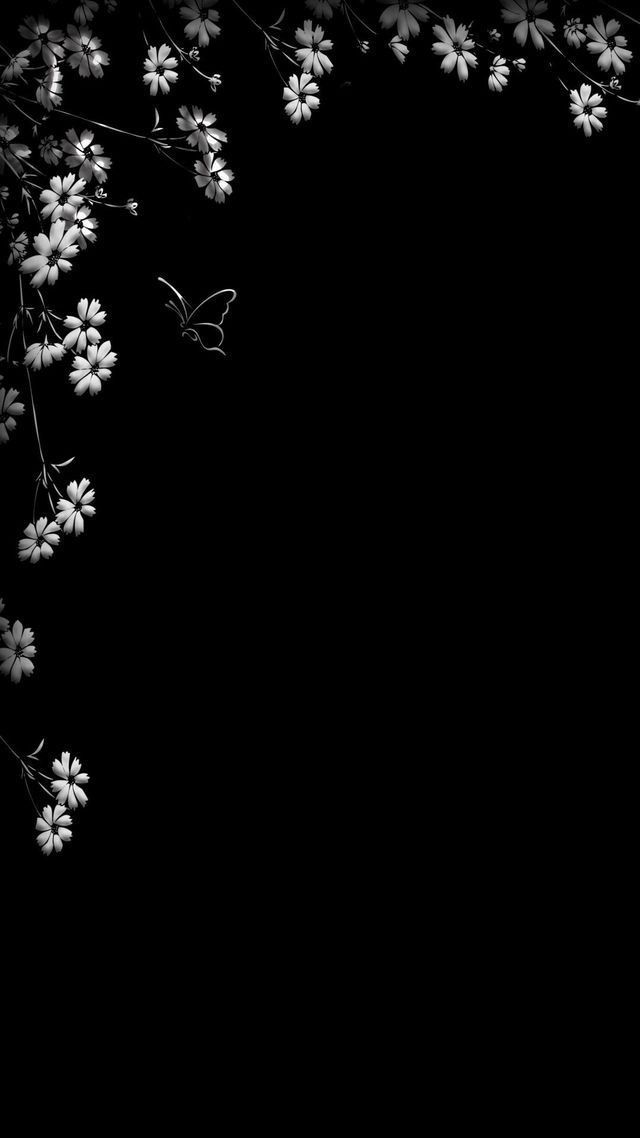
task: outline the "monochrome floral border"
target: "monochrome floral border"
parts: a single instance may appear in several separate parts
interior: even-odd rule
[[[602,134],[610,110],[617,102],[639,106],[640,100],[626,95],[627,68],[634,56],[621,22],[637,26],[640,21],[613,4],[571,0],[555,4],[540,0],[496,0],[493,21],[464,23],[415,0],[305,0],[304,7],[289,3],[267,23],[260,22],[271,3],[229,0],[140,0],[140,97],[152,101],[151,125],[145,131],[89,118],[77,107],[83,80],[99,81],[114,61],[103,45],[119,0],[85,0],[79,3],[48,0],[49,14],[26,15],[17,29],[14,45],[0,44],[0,225],[7,262],[15,271],[15,309],[7,324],[0,364],[0,445],[8,443],[23,418],[31,418],[38,459],[34,472],[32,516],[16,543],[20,562],[40,564],[53,558],[61,542],[80,536],[96,514],[95,490],[86,474],[68,478],[76,457],[53,461],[40,429],[37,398],[39,373],[55,366],[63,368],[76,396],[98,396],[120,362],[106,331],[108,314],[88,284],[71,304],[54,305],[57,283],[77,268],[99,241],[101,212],[111,209],[138,216],[136,200],[112,201],[105,186],[117,156],[105,153],[107,139],[150,147],[159,158],[183,170],[214,206],[230,202],[235,176],[223,154],[229,140],[214,110],[174,99],[187,72],[201,85],[203,103],[215,103],[222,87],[225,16],[232,10],[244,22],[277,79],[277,97],[288,121],[299,128],[320,112],[323,86],[340,73],[343,46],[348,42],[365,56],[387,50],[402,65],[413,59],[426,39],[443,73],[464,83],[482,80],[494,95],[503,95],[528,68],[528,52],[549,54],[549,75],[558,88],[558,110],[587,140]],[[0,735],[0,742],[16,765],[36,814],[36,839],[45,854],[60,851],[72,836],[73,812],[86,803],[88,775],[68,751],[53,759],[50,775],[41,768],[44,743],[25,754]],[[237,293],[223,288],[193,307],[171,283],[159,277],[166,289],[165,306],[175,314],[179,332],[206,351],[223,352],[224,320]],[[13,614],[9,620],[0,599],[0,678],[17,684],[29,679],[36,666],[36,636]]]

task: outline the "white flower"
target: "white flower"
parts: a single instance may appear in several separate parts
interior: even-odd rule
[[[41,142],[39,146],[40,155],[47,164],[55,165],[62,157],[62,150],[59,142],[54,135],[47,135]]]
[[[79,136],[74,128],[66,132],[66,138],[62,143],[66,164],[72,169],[77,168],[77,175],[89,182],[93,176],[100,185],[107,179],[107,172],[111,166],[111,159],[104,156],[104,151],[101,145],[93,143],[94,133],[84,129]]]
[[[603,129],[603,120],[607,115],[607,110],[600,105],[603,101],[601,94],[592,94],[592,86],[584,83],[580,88],[580,92],[572,90],[570,94],[571,100],[570,107],[571,113],[575,116],[574,124],[578,129],[582,127],[586,137],[591,137],[594,127],[598,132]]]
[[[28,47],[10,58],[9,62],[4,68],[0,74],[0,82],[11,82],[16,79],[20,78],[24,71],[29,65],[32,55],[31,51]]]
[[[48,856],[53,852],[60,852],[63,847],[63,843],[70,840],[72,833],[69,827],[72,825],[72,820],[61,804],[53,807],[45,805],[42,815],[36,820],[37,841],[44,854]]]
[[[316,18],[332,19],[333,12],[341,4],[342,0],[306,0],[306,6]]]
[[[195,162],[194,167],[196,172],[195,177],[196,182],[199,187],[205,187],[205,195],[220,204],[224,203],[226,196],[232,192],[231,182],[235,179],[232,171],[225,169],[226,165],[225,160],[219,157],[214,158],[213,153],[207,153],[202,159]]]
[[[0,674],[9,675],[12,683],[19,683],[23,675],[28,677],[34,672],[34,665],[32,660],[36,653],[36,649],[33,644],[34,634],[30,628],[24,628],[20,621],[16,621],[11,629],[7,629],[2,635],[3,646],[0,650]]]
[[[111,351],[111,341],[105,341],[99,344],[88,344],[86,358],[76,355],[73,361],[73,368],[68,379],[75,385],[75,394],[79,396],[88,391],[92,396],[100,392],[103,383],[111,377],[111,371],[117,360],[117,354]]]
[[[572,48],[578,48],[585,42],[586,36],[583,22],[577,17],[573,17],[566,22],[563,29],[566,41]]]
[[[299,78],[295,74],[289,78],[289,85],[284,88],[283,95],[285,102],[285,112],[290,116],[292,123],[297,124],[310,119],[312,111],[318,108],[320,101],[318,97],[319,87],[317,83],[311,79],[310,75],[304,73]]]
[[[515,59],[511,60],[512,65],[517,71],[522,73],[526,68],[526,59],[522,57]]]
[[[48,367],[54,361],[60,360],[64,354],[65,350],[64,346],[60,343],[53,343],[49,344],[47,336],[45,334],[44,342],[34,342],[27,348],[24,359],[24,366],[39,370],[44,367]]]
[[[546,0],[503,0],[502,17],[506,24],[514,25],[514,36],[519,46],[524,46],[530,33],[532,41],[537,49],[542,49],[544,45],[543,35],[552,36],[555,30],[554,25],[548,20],[541,18],[543,13],[547,11],[548,7]]]
[[[390,40],[389,45],[395,56],[402,64],[404,62],[409,53],[409,49],[405,43],[401,39],[397,34]]]
[[[181,131],[189,132],[186,142],[193,147],[197,146],[204,154],[208,151],[219,151],[223,142],[227,142],[227,134],[213,126],[216,121],[216,115],[212,113],[204,114],[201,108],[193,106],[190,113],[186,105],[180,107],[180,114],[176,121]]]
[[[80,27],[68,26],[64,46],[69,53],[68,62],[72,69],[78,70],[80,76],[85,77],[92,76],[98,78],[103,77],[103,67],[109,65],[110,57],[106,52],[101,50],[101,40],[93,34],[91,29],[85,25]]]
[[[95,299],[89,303],[88,298],[82,298],[77,304],[77,316],[67,316],[64,321],[64,327],[70,329],[63,341],[64,347],[68,349],[74,349],[79,353],[84,351],[88,343],[97,344],[101,338],[101,334],[96,330],[103,325],[106,319],[106,314],[100,307],[100,301]]]
[[[36,91],[36,97],[46,111],[50,111],[55,107],[60,105],[62,101],[62,70],[56,66],[48,70],[38,84]]]
[[[87,795],[82,788],[88,783],[90,776],[81,771],[81,762],[76,758],[70,763],[70,752],[63,752],[60,760],[56,759],[52,764],[53,773],[57,775],[57,779],[52,781],[51,788],[55,793],[59,804],[74,809],[79,805],[84,806],[87,801]]]
[[[89,206],[85,204],[74,210],[73,213],[66,221],[67,228],[75,227],[77,231],[77,242],[80,249],[84,250],[88,247],[88,243],[94,243],[97,238],[97,230],[99,226],[97,219],[93,217]]]
[[[333,48],[333,41],[324,38],[324,29],[319,26],[313,28],[311,20],[305,20],[303,29],[297,29],[295,35],[296,41],[303,46],[294,52],[304,72],[312,72],[318,77],[325,73],[330,73],[333,68],[333,63],[325,53]]]
[[[198,43],[201,48],[208,46],[211,38],[215,38],[220,32],[220,28],[216,25],[220,18],[218,11],[212,10],[217,0],[191,0],[180,8],[180,15],[187,23],[184,30],[188,40],[198,38]]]
[[[54,176],[50,179],[50,188],[43,190],[40,195],[40,201],[45,203],[41,212],[43,219],[50,218],[52,222],[62,217],[70,219],[77,207],[83,203],[83,192],[86,187],[86,182],[82,179],[76,180],[74,173],[64,177]]]
[[[2,615],[5,606],[4,601],[0,597],[0,634],[4,633],[8,629],[9,625],[8,619]]]
[[[617,76],[625,72],[625,64],[631,60],[633,53],[626,48],[627,38],[617,34],[620,30],[621,24],[616,20],[611,18],[605,26],[603,17],[599,16],[594,19],[594,23],[587,26],[587,35],[590,41],[587,45],[587,49],[590,53],[598,55],[597,66],[604,71],[609,71],[612,66]]]
[[[500,93],[507,84],[510,71],[503,57],[496,55],[491,63],[488,83],[490,90]]]
[[[446,73],[450,73],[457,68],[458,78],[464,83],[468,78],[469,72],[468,67],[477,67],[477,57],[469,50],[475,46],[474,40],[468,38],[468,31],[466,25],[460,25],[456,28],[455,21],[450,17],[445,17],[444,26],[438,25],[434,26],[434,35],[438,41],[432,45],[433,52],[442,57],[441,67]]]
[[[14,430],[16,426],[16,418],[23,414],[25,409],[24,404],[15,400],[19,392],[11,387],[6,388],[0,384],[0,444],[8,442],[9,436],[9,432]]]
[[[83,0],[76,8],[73,14],[73,18],[76,24],[80,25],[91,23],[95,15],[99,9],[99,3],[95,0]]]
[[[397,32],[401,39],[406,40],[411,36],[416,36],[421,32],[420,23],[427,21],[429,17],[427,11],[421,3],[410,2],[410,0],[399,0],[399,2],[388,4],[380,16],[380,24],[387,29],[392,28],[395,24]],[[380,2],[386,3],[386,0],[380,0]]]
[[[28,246],[28,234],[23,230],[19,235],[12,237],[9,242],[9,256],[7,262],[10,265],[16,263],[20,263],[25,257]]]
[[[158,48],[152,46],[148,50],[148,58],[144,60],[145,75],[142,80],[149,85],[151,96],[157,96],[159,89],[162,94],[169,93],[171,83],[175,83],[178,78],[178,73],[175,69],[178,64],[178,59],[170,55],[171,48],[165,43]]]
[[[30,148],[16,139],[19,133],[18,127],[9,125],[5,116],[0,116],[0,172],[4,170],[5,165],[9,167],[14,174],[22,175],[24,168],[21,159],[30,157],[31,152]]]
[[[29,561],[35,564],[42,558],[49,559],[53,554],[55,547],[59,544],[60,538],[59,534],[60,528],[56,522],[43,517],[30,524],[24,530],[25,537],[19,540],[18,555],[20,561]]]
[[[32,242],[37,254],[26,259],[20,266],[20,272],[34,273],[30,284],[38,289],[44,284],[56,284],[60,271],[67,272],[71,269],[71,260],[78,254],[78,246],[74,243],[78,232],[73,227],[66,232],[64,219],[59,219],[51,225],[48,238],[44,233],[38,233]]]
[[[39,18],[27,17],[24,24],[19,27],[19,32],[22,37],[29,41],[29,47],[32,56],[38,56],[41,52],[43,61],[46,67],[55,67],[58,60],[64,56],[64,49],[62,45],[64,34],[61,30],[50,30],[50,22],[47,17],[41,16]]]
[[[95,490],[89,489],[90,483],[85,477],[79,484],[75,481],[68,484],[67,489],[68,499],[59,498],[56,519],[59,525],[63,526],[65,533],[69,534],[82,535],[84,531],[84,517],[91,517],[95,515],[95,507],[91,504],[95,496]]]

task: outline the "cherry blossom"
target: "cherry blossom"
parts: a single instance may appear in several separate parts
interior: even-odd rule
[[[317,83],[311,79],[310,75],[304,73],[299,77],[295,75],[290,77],[288,86],[284,87],[283,96],[285,103],[285,112],[290,116],[291,122],[297,125],[303,121],[308,121],[311,117],[312,112],[319,107],[321,101],[318,97],[319,87]]]
[[[76,757],[71,761],[70,752],[66,751],[61,754],[60,760],[56,759],[52,764],[52,769],[57,778],[51,782],[51,789],[55,793],[59,805],[73,809],[87,804],[87,795],[83,788],[88,783],[90,776],[81,770],[81,763]]]
[[[78,232],[73,227],[66,231],[64,219],[59,219],[51,225],[49,235],[42,233],[37,234],[33,242],[36,254],[26,259],[20,266],[20,272],[33,274],[31,284],[34,288],[39,288],[45,283],[51,285],[56,284],[60,272],[69,272],[72,266],[71,262],[79,251],[75,240]]]
[[[56,520],[63,528],[66,534],[82,535],[84,531],[84,517],[94,517],[96,510],[92,503],[95,496],[95,490],[89,489],[90,485],[89,479],[83,478],[78,485],[77,480],[68,484],[67,489],[68,499],[59,498],[56,514]]]
[[[37,841],[44,854],[48,856],[53,852],[61,852],[64,842],[70,841],[72,834],[71,827],[72,819],[66,812],[64,806],[57,804],[53,808],[48,805],[44,807],[41,817],[36,821]]]
[[[10,678],[13,683],[19,683],[23,676],[30,677],[34,670],[33,658],[36,654],[33,631],[29,628],[25,628],[20,621],[15,621],[12,627],[6,630],[2,635],[2,647],[0,647],[0,673]]]
[[[24,529],[24,536],[19,542],[19,551],[18,555],[20,560],[36,563],[42,558],[49,559],[52,555],[60,540],[60,526],[54,521],[42,517]]]

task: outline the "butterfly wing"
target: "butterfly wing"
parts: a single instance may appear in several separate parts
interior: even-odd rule
[[[166,308],[175,312],[178,317],[181,326],[185,326],[189,318],[189,309],[190,307],[184,297],[167,281],[163,278],[157,277],[158,281],[168,287],[172,292],[176,298],[178,303],[174,300],[169,300],[165,305]]]
[[[237,297],[236,291],[232,289],[222,289],[206,298],[192,310],[189,319],[189,323],[199,319],[207,320],[218,325],[222,325],[232,303]]]
[[[204,299],[190,314],[186,323],[183,333],[196,342],[206,351],[216,351],[223,355],[222,345],[224,341],[224,334],[223,325],[231,305],[238,295],[234,289],[224,289],[217,292]]]

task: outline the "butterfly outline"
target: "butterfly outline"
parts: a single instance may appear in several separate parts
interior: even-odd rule
[[[226,354],[222,348],[224,338],[223,323],[233,302],[238,297],[235,289],[222,289],[211,294],[193,308],[182,294],[164,278],[158,277],[158,281],[169,287],[177,299],[178,303],[171,299],[163,305],[177,315],[182,336],[186,337],[199,344],[205,351],[210,352],[214,351],[226,358]],[[220,300],[220,306],[224,305],[224,310],[219,316],[217,321],[202,321],[194,323],[194,319],[197,315],[209,302]],[[208,347],[198,329],[214,329],[219,339],[218,343]]]

